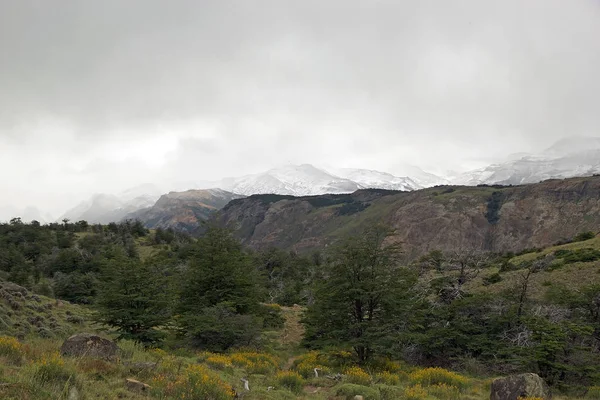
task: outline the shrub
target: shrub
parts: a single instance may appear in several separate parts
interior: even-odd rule
[[[234,390],[225,382],[207,368],[201,365],[189,365],[174,381],[170,377],[163,374],[157,375],[151,382],[157,395],[177,399],[201,399],[224,400],[234,398],[235,394]]]
[[[468,379],[454,372],[449,371],[442,368],[434,367],[436,368],[428,368],[417,370],[410,375],[410,379],[415,383],[428,386],[432,385],[443,384],[456,387],[460,389],[464,388],[468,383]]]
[[[427,397],[427,393],[425,389],[419,384],[416,385],[405,389],[404,394],[404,399],[409,400],[425,400]]]
[[[16,338],[7,336],[0,336],[0,356],[4,357],[6,360],[12,364],[19,364],[22,359],[23,346]]]
[[[591,386],[593,387],[589,387],[587,392],[585,396],[585,399],[589,399],[598,400],[600,399],[600,386]]]
[[[590,231],[586,232],[584,232],[580,233],[573,238],[574,243],[575,242],[586,241],[594,238],[596,235],[594,232]]]
[[[600,250],[596,250],[591,248],[586,248],[580,249],[574,251],[570,254],[568,254],[563,258],[565,263],[586,262],[591,262],[595,261],[600,260]]]
[[[57,352],[44,356],[42,359],[34,363],[34,379],[39,383],[43,385],[58,386],[62,386],[74,380],[74,371],[73,371],[65,365],[64,361]]]
[[[259,306],[257,315],[262,318],[263,322],[263,329],[280,329],[284,327],[285,319],[282,314],[281,307],[277,304],[265,304]]]
[[[491,275],[484,278],[483,281],[484,286],[488,286],[502,281],[502,278],[500,274],[499,273],[495,273]]]
[[[361,368],[357,366],[348,368],[345,372],[346,378],[349,383],[367,386],[371,384],[371,378],[369,374]]]
[[[381,400],[393,400],[402,399],[404,394],[404,388],[396,386],[392,386],[380,384],[375,387],[379,390]]]
[[[230,359],[233,365],[244,368],[250,373],[257,374],[267,374],[276,370],[279,364],[276,358],[271,355],[265,353],[247,352],[238,352],[230,354]]]
[[[393,385],[391,386],[398,385],[400,382],[400,378],[398,375],[390,373],[391,372],[383,371],[385,372],[378,373],[376,376],[377,381],[384,384],[389,385]]]
[[[324,362],[328,367],[336,367],[342,369],[344,369],[350,366],[354,363],[354,356],[352,352],[346,351],[332,351],[327,353],[323,356]]]
[[[324,361],[326,361],[326,357],[316,351],[312,351],[300,357],[296,360],[294,369],[301,375],[306,378],[314,377],[314,369],[316,368],[320,369],[323,373],[327,373],[330,370],[324,365]]]
[[[337,388],[336,396],[344,397],[347,399],[352,399],[358,395],[363,396],[365,400],[380,400],[381,398],[379,391],[373,388],[354,384],[342,384]]]
[[[302,390],[304,384],[304,380],[301,375],[296,372],[292,371],[281,371],[276,376],[276,380],[279,385],[287,388],[295,393],[300,393]]]
[[[460,400],[461,396],[460,391],[457,387],[444,384],[438,384],[427,387],[428,394],[432,395],[441,400]]]
[[[214,354],[214,355],[209,356],[205,361],[208,365],[214,368],[222,370],[228,368],[232,367],[232,363],[229,357],[222,355],[218,354]]]

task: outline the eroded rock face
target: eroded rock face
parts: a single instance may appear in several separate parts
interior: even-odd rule
[[[101,337],[93,334],[85,333],[74,335],[67,339],[63,344],[61,348],[61,353],[63,356],[82,357],[99,358],[109,360],[113,360],[117,357],[118,348],[116,344],[110,340]]]
[[[506,187],[439,187],[411,192],[389,192],[374,190],[362,190],[349,195],[328,195],[305,197],[258,195],[232,201],[212,217],[212,221],[219,226],[231,228],[235,236],[248,246],[258,250],[274,247],[301,252],[310,252],[335,242],[357,228],[376,222],[387,225],[396,230],[395,238],[402,246],[405,258],[410,262],[435,249],[450,253],[458,248],[489,252],[517,252],[526,248],[547,247],[559,241],[572,238],[580,232],[589,231],[598,232],[600,225],[600,176],[548,181],[534,185]]]
[[[526,374],[514,375],[494,380],[492,384],[490,400],[516,400],[520,398],[529,397],[541,398],[547,400],[552,398],[552,396],[549,388],[545,381],[536,374],[530,373],[526,373]]]

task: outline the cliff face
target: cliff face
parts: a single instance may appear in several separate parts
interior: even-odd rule
[[[397,238],[402,242],[407,257],[413,258],[435,249],[446,251],[461,249],[476,249],[494,251],[518,251],[526,248],[547,246],[564,239],[568,239],[583,231],[600,231],[600,177],[590,177],[548,181],[537,184],[511,187],[477,187],[445,186],[410,192],[400,192],[377,190],[361,190],[349,195],[330,195],[306,197],[259,195],[232,201],[212,217],[217,224],[231,228],[244,244],[256,249],[274,246],[303,252],[323,247],[346,235],[358,232],[370,223],[386,223],[395,229]]]

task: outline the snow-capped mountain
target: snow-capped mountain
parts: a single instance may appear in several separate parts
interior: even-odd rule
[[[578,137],[569,139],[563,139],[541,153],[533,155],[523,155],[522,157],[462,174],[453,180],[452,184],[465,185],[492,184],[519,184],[536,183],[547,179],[564,178],[579,176],[589,176],[600,172],[600,138],[589,138]]]
[[[308,164],[290,165],[272,169],[263,173],[256,174],[235,178],[228,178],[224,179],[220,182],[218,187],[224,190],[238,194],[244,195],[261,194],[277,194],[301,196],[310,195],[315,195],[327,193],[350,193],[362,188],[359,184],[350,180],[336,176],[325,171]]]
[[[425,171],[417,166],[406,164],[401,163],[394,166],[393,170],[396,176],[403,176],[407,177],[418,185],[422,188],[433,187],[433,186],[450,184],[450,180],[448,178],[439,176]]]
[[[336,175],[352,181],[356,183],[363,188],[374,188],[392,190],[412,191],[423,187],[412,179],[408,177],[398,177],[388,173],[373,170],[346,168],[333,170]]]
[[[309,164],[289,165],[272,169],[263,173],[256,174],[235,178],[227,178],[217,182],[212,182],[205,187],[217,187],[241,195],[264,194],[276,194],[302,196],[326,194],[350,193],[360,189],[373,188],[408,191],[417,189],[421,186],[409,178],[396,176],[383,172],[359,169],[341,169],[330,172]]]

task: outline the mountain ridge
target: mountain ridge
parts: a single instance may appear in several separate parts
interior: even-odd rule
[[[302,252],[330,245],[341,237],[375,223],[385,223],[397,231],[397,238],[403,245],[406,257],[412,259],[433,250],[451,251],[458,248],[476,251],[515,252],[526,248],[547,246],[559,241],[568,239],[583,231],[600,231],[600,176],[547,181],[543,183],[513,186],[443,186],[407,192],[360,190],[352,194],[299,197],[258,195],[232,201],[211,218],[219,226],[230,228],[244,244],[256,249],[265,249],[272,246]]]

